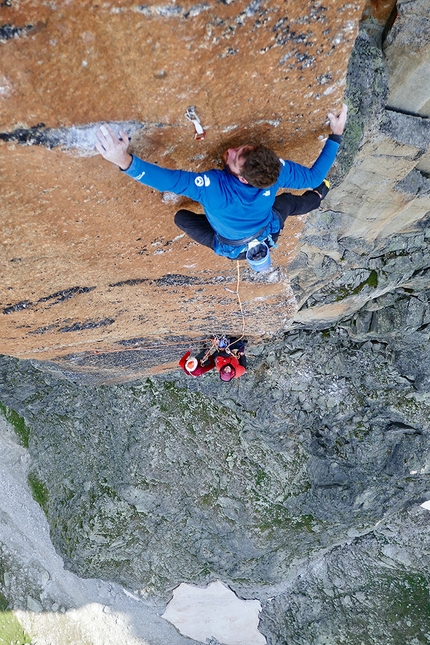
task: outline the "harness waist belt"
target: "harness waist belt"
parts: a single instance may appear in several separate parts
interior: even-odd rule
[[[221,236],[219,233],[216,233],[218,239],[221,243],[226,244],[232,246],[241,246],[248,243],[257,238],[261,235],[268,225],[266,223],[259,231],[252,235],[238,240],[230,240]]]

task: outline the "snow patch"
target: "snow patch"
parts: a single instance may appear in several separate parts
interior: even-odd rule
[[[216,581],[203,588],[183,583],[176,588],[173,593],[173,598],[168,605],[162,617],[177,627],[180,633],[193,639],[204,643],[211,639],[215,639],[223,645],[266,645],[266,638],[258,631],[259,613],[262,609],[259,600],[242,600],[230,589],[220,581]]]

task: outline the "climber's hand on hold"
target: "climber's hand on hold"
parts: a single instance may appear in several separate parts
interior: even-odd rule
[[[348,109],[346,104],[343,104],[342,110],[338,116],[333,115],[335,114],[329,113],[328,116],[329,123],[333,134],[342,135],[344,130],[347,117],[347,113]]]
[[[127,151],[129,142],[128,135],[122,130],[119,131],[119,138],[108,124],[102,125],[96,133],[99,141],[96,142],[95,146],[99,153],[107,160],[118,166],[124,170],[128,169],[132,161],[132,157]]]

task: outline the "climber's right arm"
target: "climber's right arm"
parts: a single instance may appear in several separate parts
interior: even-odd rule
[[[106,124],[107,125],[102,125],[96,134],[99,140],[96,142],[95,146],[98,151],[105,159],[118,166],[123,170],[127,170],[132,162],[132,155],[127,152],[127,150],[129,143],[129,139],[127,135],[124,131],[120,131],[120,137],[117,136],[110,126]]]
[[[212,199],[218,202],[221,198],[216,171],[208,171],[204,173],[196,173],[187,171],[167,169],[148,162],[127,152],[129,140],[127,134],[121,130],[119,138],[115,133],[106,123],[96,132],[99,140],[96,144],[96,148],[104,158],[118,166],[125,174],[142,183],[161,192],[170,192],[180,195],[184,195],[204,205]]]

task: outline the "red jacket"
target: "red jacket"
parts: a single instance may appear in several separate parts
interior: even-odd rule
[[[215,367],[215,363],[212,355],[208,356],[208,361],[206,365],[202,367],[199,363],[195,370],[191,372],[185,368],[185,364],[188,358],[191,354],[191,351],[189,351],[179,360],[179,365],[184,372],[188,375],[195,377],[200,376],[209,371]]]
[[[235,374],[234,378],[238,378],[246,373],[246,368],[240,364],[238,359],[233,356],[226,356],[218,355],[216,359],[216,368],[218,373],[223,366],[228,364],[232,366],[235,370]]]

